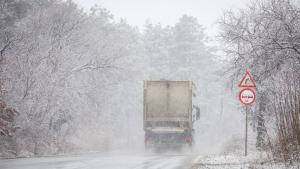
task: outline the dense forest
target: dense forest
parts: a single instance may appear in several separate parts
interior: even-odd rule
[[[170,79],[179,80],[194,79],[196,85],[197,81],[208,72],[206,65],[213,65],[213,56],[204,43],[205,39],[202,28],[195,17],[183,15],[174,26],[163,27],[159,24],[145,23],[145,28],[143,32],[127,24],[125,20],[115,20],[112,14],[106,9],[95,5],[89,12],[84,11],[71,1],[49,0],[38,1],[34,0],[27,1],[19,0],[8,1],[4,0],[0,3],[1,11],[1,121],[0,125],[1,141],[1,156],[29,156],[91,151],[107,151],[115,147],[127,145],[136,145],[137,139],[142,145],[143,141],[138,139],[143,137],[142,126],[142,88],[143,80],[151,80]],[[200,67],[203,71],[194,71]]]

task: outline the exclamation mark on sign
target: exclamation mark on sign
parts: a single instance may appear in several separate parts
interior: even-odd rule
[[[246,86],[248,83],[249,81],[250,83],[250,78],[247,78],[245,81]]]

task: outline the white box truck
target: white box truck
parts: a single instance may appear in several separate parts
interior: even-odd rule
[[[174,146],[181,147],[185,145],[192,147],[193,143],[193,122],[192,111],[193,107],[192,102],[192,85],[193,85],[192,81],[171,81],[163,80],[161,81],[144,81],[144,111],[143,116],[144,122],[145,140],[145,147],[148,148],[153,147],[170,146]]]

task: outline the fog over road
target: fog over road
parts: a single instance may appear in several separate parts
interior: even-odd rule
[[[118,154],[98,154],[84,155],[68,157],[50,157],[32,158],[14,159],[0,160],[0,168],[3,169],[186,169],[189,165],[190,161],[192,161],[194,157],[193,155],[181,154],[176,153],[164,154],[147,154],[143,153],[131,154],[120,153]]]

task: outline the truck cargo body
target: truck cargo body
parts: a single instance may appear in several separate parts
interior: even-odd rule
[[[144,81],[144,120],[145,140],[145,144],[146,148],[152,147],[167,146],[178,146],[187,145],[192,146],[193,140],[193,133],[192,110],[192,81],[163,81]]]

